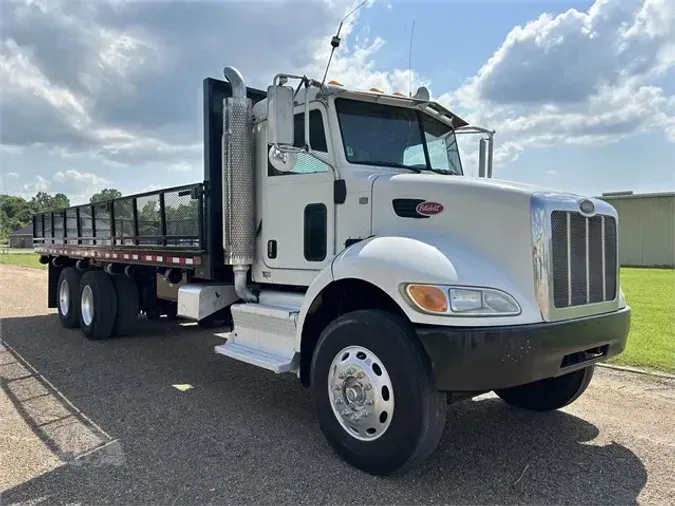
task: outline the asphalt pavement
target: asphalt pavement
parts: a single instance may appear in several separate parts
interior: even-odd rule
[[[46,308],[46,272],[38,270],[0,265],[0,335],[4,345],[0,350],[0,480],[0,503],[164,504],[675,504],[675,383],[670,380],[600,369],[585,396],[560,412],[536,414],[509,407],[492,395],[450,406],[445,434],[435,454],[402,476],[375,479],[352,468],[336,457],[322,436],[311,407],[309,393],[294,376],[274,374],[215,354],[212,348],[224,338],[217,332],[171,322],[141,321],[137,336],[97,342],[87,341],[78,330],[63,330],[54,311]]]

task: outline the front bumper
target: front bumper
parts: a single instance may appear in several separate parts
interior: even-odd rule
[[[466,328],[433,326],[417,326],[416,331],[431,360],[438,389],[451,392],[482,392],[511,387],[565,374],[618,354],[624,350],[630,328],[631,309],[627,307],[615,312],[567,321],[507,327]]]

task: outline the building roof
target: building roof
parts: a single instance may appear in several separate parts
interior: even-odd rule
[[[28,225],[28,226],[18,229],[14,231],[9,235],[11,236],[28,235],[32,236],[33,234],[33,227],[32,225]]]
[[[599,198],[603,200],[612,200],[631,199],[650,198],[671,197],[675,196],[675,192],[659,192],[655,193],[644,193],[640,194],[628,193],[614,193],[604,194]]]

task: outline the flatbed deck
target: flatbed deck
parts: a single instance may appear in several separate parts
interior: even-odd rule
[[[66,256],[79,259],[91,259],[105,261],[116,261],[133,264],[197,266],[202,264],[207,251],[205,245],[205,183],[197,183],[188,185],[170,188],[36,214],[33,221],[33,237],[35,252],[50,256]]]

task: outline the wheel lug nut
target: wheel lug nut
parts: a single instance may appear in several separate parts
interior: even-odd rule
[[[354,369],[350,367],[347,371],[347,372],[349,375],[353,375],[355,371]]]
[[[339,405],[342,404],[343,404],[343,400],[340,398],[336,398],[335,401],[335,403]]]
[[[339,379],[345,379],[345,375],[344,373],[340,373],[338,376]]]
[[[350,410],[346,409],[344,411],[343,409],[342,415],[345,417],[349,416],[350,412]]]
[[[364,373],[362,372],[358,372],[357,377],[356,375],[357,379],[362,379],[364,377]]]
[[[368,405],[372,405],[373,404],[373,400],[371,399],[366,399],[365,403]]]
[[[364,387],[366,391],[367,391],[371,390],[372,386],[372,385],[368,383]]]

